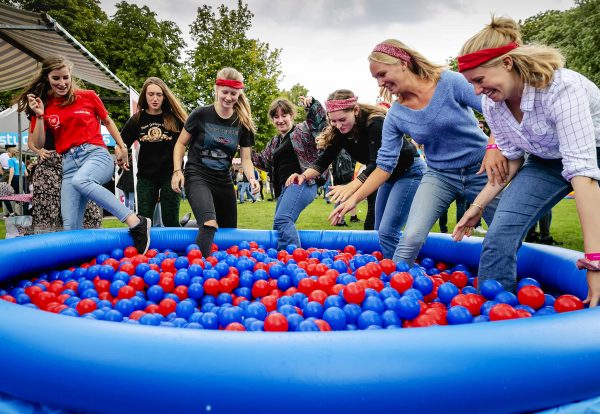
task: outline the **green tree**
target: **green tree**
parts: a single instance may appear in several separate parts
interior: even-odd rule
[[[600,30],[600,0],[577,0],[575,7],[565,11],[547,11],[526,19],[521,26],[524,43],[540,43],[559,48],[566,58],[566,67],[581,73],[600,86]]]
[[[306,119],[306,113],[303,107],[299,103],[301,96],[309,96],[309,92],[307,88],[302,85],[298,83],[291,87],[289,91],[285,90],[281,91],[279,95],[289,100],[293,103],[298,105],[297,109],[297,113],[294,122],[295,124],[302,122]]]
[[[245,92],[250,102],[254,119],[258,129],[256,138],[257,148],[262,147],[273,134],[275,130],[269,121],[267,112],[269,104],[278,94],[277,84],[281,75],[280,64],[280,49],[271,50],[269,44],[255,39],[248,39],[247,33],[251,27],[253,15],[246,4],[238,0],[237,9],[230,9],[224,5],[218,6],[216,15],[210,6],[204,5],[198,8],[196,20],[191,24],[191,35],[196,44],[190,54],[191,68],[193,75],[193,84],[199,88],[195,91],[190,90],[184,100],[202,105],[213,103],[214,97],[214,85],[216,73],[223,67],[234,67],[244,75],[246,87]]]

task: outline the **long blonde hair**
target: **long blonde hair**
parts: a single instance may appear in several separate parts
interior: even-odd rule
[[[161,107],[164,119],[164,125],[167,130],[174,132],[178,132],[179,130],[177,120],[179,120],[181,124],[184,124],[188,116],[187,112],[183,106],[163,80],[156,77],[147,78],[142,87],[137,105],[137,112],[133,115],[133,119],[137,122],[139,122],[142,111],[147,110],[149,106],[147,101],[146,94],[148,88],[151,84],[157,86],[162,90],[164,97]]]
[[[358,133],[358,129],[357,125],[362,121],[363,113],[366,113],[367,118],[366,121],[367,123],[376,117],[384,118],[388,110],[384,107],[367,104],[356,103],[356,107],[349,108],[342,111],[347,112],[352,112],[358,105],[359,113],[356,117],[355,124],[349,134],[355,138]],[[341,134],[338,129],[331,125],[328,125],[316,139],[317,147],[319,149],[323,149],[329,146],[336,136]],[[327,100],[343,100],[352,98],[355,96],[352,91],[344,89],[339,89],[330,94]]]
[[[460,55],[470,54],[483,49],[496,48],[514,42],[521,46],[499,57],[492,59],[480,66],[489,67],[501,64],[503,59],[508,56],[512,58],[514,69],[525,82],[536,88],[543,89],[549,85],[554,75],[554,71],[564,66],[564,58],[558,50],[549,46],[532,44],[523,46],[518,22],[507,16],[492,16],[491,22],[482,30],[468,40],[461,49]]]
[[[411,57],[410,62],[407,62],[407,68],[420,79],[437,82],[446,66],[433,63],[421,54],[398,40],[394,39],[387,39],[380,43],[390,45],[403,50]],[[371,61],[391,65],[399,63],[400,59],[381,52],[371,52],[368,58]]]
[[[32,94],[40,98],[46,107],[51,90],[48,78],[50,72],[64,68],[68,69],[70,74],[72,74],[73,64],[65,56],[59,55],[50,55],[42,61],[38,71],[26,87],[17,95],[13,99],[11,104],[17,104],[19,113],[24,111],[28,116],[35,116],[34,112],[29,108],[27,95]],[[66,94],[66,98],[58,106],[64,106],[72,104],[76,99],[75,92],[78,88],[77,81],[71,76],[71,80],[70,87]]]
[[[234,110],[241,124],[253,133],[256,132],[256,127],[252,118],[250,104],[243,90],[241,90],[237,101],[234,105]],[[234,68],[227,67],[220,70],[217,74],[217,79],[236,80],[242,82],[244,81],[242,74]],[[216,90],[217,86],[215,86],[215,92]]]

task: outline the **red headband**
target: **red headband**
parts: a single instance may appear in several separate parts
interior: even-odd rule
[[[346,99],[340,100],[329,100],[325,101],[326,110],[328,113],[331,112],[352,108],[354,107],[358,99],[355,95],[354,97]]]
[[[497,57],[501,56],[515,49],[519,46],[516,42],[512,42],[507,45],[495,48],[482,49],[478,51],[460,56],[457,59],[459,72],[474,68]]]
[[[236,80],[224,79],[217,78],[215,84],[218,86],[225,86],[237,89],[244,89],[244,83],[240,81]]]
[[[396,46],[384,43],[379,43],[381,44],[376,45],[372,52],[377,52],[385,54],[390,56],[407,62],[411,62],[411,56],[407,52],[400,48]]]

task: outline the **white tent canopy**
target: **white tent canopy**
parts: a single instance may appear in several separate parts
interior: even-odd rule
[[[29,12],[23,10],[0,4],[0,91],[23,88],[38,70],[38,62],[50,55],[57,54],[63,55],[70,59],[74,65],[73,76],[106,89],[123,92],[128,92],[128,87],[101,62],[54,20],[48,15]]]

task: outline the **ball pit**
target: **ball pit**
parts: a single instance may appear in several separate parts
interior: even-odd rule
[[[405,412],[529,412],[598,396],[600,384],[594,369],[600,362],[600,315],[596,309],[494,323],[427,328],[344,332],[312,332],[319,324],[300,322],[306,332],[257,333],[174,329],[65,317],[0,301],[0,370],[0,393],[74,411],[106,413],[156,412],[295,412],[319,411],[346,412],[391,410]],[[14,275],[26,277],[46,269],[62,268],[126,246],[131,242],[125,230],[100,230],[42,235],[0,242],[0,282]],[[518,274],[531,276],[550,289],[585,297],[585,274],[573,266],[580,254],[555,247],[525,245],[520,253]],[[430,235],[420,256],[476,268],[481,240],[473,238],[456,244],[445,235]],[[304,245],[340,249],[350,245],[367,252],[379,249],[375,233],[303,231],[300,236]],[[194,239],[195,230],[152,229],[152,248],[182,251]],[[276,245],[273,231],[220,230],[215,241],[223,247],[251,239],[268,248]],[[454,322],[469,319],[467,307],[460,306],[449,316]],[[539,306],[541,300],[536,289],[525,290],[532,306]],[[333,326],[340,316],[331,311],[327,318]],[[277,317],[268,322],[278,326],[284,322]],[[380,317],[363,311],[363,319]],[[488,293],[492,297],[495,288],[490,285]],[[412,312],[408,304],[403,311]],[[234,321],[237,315],[226,315]],[[401,287],[403,280],[394,280]]]

